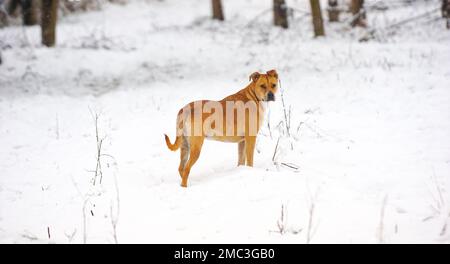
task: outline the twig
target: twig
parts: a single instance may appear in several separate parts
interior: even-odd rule
[[[39,238],[30,232],[26,230],[25,229],[25,233],[20,235],[24,238],[26,238],[33,241],[35,240],[39,240],[37,239]]]
[[[285,121],[286,132],[289,138],[290,136],[290,122],[288,122],[288,115],[286,110],[286,106],[284,100],[284,92],[281,85],[281,81],[279,78],[279,83],[280,93],[283,109]]]
[[[309,216],[307,232],[307,239],[306,243],[309,244],[312,238],[312,231],[313,221],[315,206],[315,201],[313,201],[310,203],[309,212]]]
[[[257,14],[254,18],[249,21],[245,27],[249,27],[250,26],[260,17],[273,10],[271,9],[273,8],[268,8],[270,9],[267,9]]]
[[[449,214],[447,218],[446,220],[445,218],[445,222],[441,230],[440,235],[440,236],[444,236],[446,234],[448,223],[450,216],[450,211]]]
[[[117,222],[114,218],[113,213],[113,207],[111,203],[110,208],[110,213],[111,223],[113,230],[113,236],[115,244],[118,244],[116,228],[117,226]]]
[[[94,120],[95,127],[96,147],[97,147],[96,160],[96,168],[94,172],[94,177],[93,184],[95,187],[98,176],[100,177],[100,184],[102,183],[103,175],[101,161],[101,157],[103,156],[102,151],[102,145],[105,138],[106,137],[101,138],[99,137],[99,133],[98,124],[99,114],[95,113],[95,115],[89,107],[91,114],[91,115]]]
[[[70,244],[72,242],[75,235],[76,235],[77,229],[73,229],[75,230],[70,234],[66,232],[64,232],[64,233],[67,238]]]
[[[291,125],[291,108],[292,108],[290,104],[289,106],[288,117],[288,121],[287,119],[288,123],[288,126],[290,131]],[[290,132],[289,133],[290,135]]]
[[[99,139],[98,130],[98,116],[96,113],[95,120],[96,139],[97,145],[97,164],[95,173],[94,184],[95,186],[97,176],[100,175],[100,183],[101,185],[103,175],[101,167],[101,160],[100,162],[102,143],[103,143],[103,139]]]
[[[282,162],[280,164],[289,168],[294,169],[292,170],[298,171],[300,168],[298,165],[290,163],[286,163]]]
[[[286,224],[285,207],[283,203],[281,206],[281,213],[280,218],[277,222],[278,230],[281,235],[283,235],[286,231]]]
[[[426,17],[430,15],[439,10],[440,10],[440,8],[436,8],[422,14],[406,19],[402,20],[398,22],[384,27],[385,28],[379,29],[375,28],[367,32],[365,36],[361,38],[360,37],[360,41],[367,41],[374,38],[376,33],[381,30],[386,30],[395,28],[403,25],[416,20]]]
[[[386,195],[383,200],[382,206],[381,208],[379,225],[378,230],[378,241],[379,243],[383,243],[385,242],[384,235],[384,222],[385,210],[388,198],[388,195]]]
[[[114,241],[117,245],[118,244],[117,231],[117,226],[119,218],[120,212],[120,196],[118,183],[116,174],[114,174],[114,180],[116,192],[116,214],[114,218],[112,203],[111,204],[110,209],[111,219],[111,223],[113,230],[113,235]]]
[[[364,19],[366,12],[365,8],[361,8],[358,12],[351,17],[350,18],[350,25],[353,26],[358,25],[357,21],[360,19]],[[366,26],[365,22],[363,26],[366,27]],[[361,23],[360,21],[360,25],[362,25]]]
[[[87,242],[87,224],[86,211],[85,213],[87,203],[89,202],[89,197],[87,197],[84,202],[83,205],[82,212],[83,210],[83,243],[86,244]]]
[[[304,10],[297,8],[292,7],[288,7],[289,10],[304,14],[305,15],[311,15],[311,12],[306,10]]]
[[[284,205],[281,205],[281,214],[280,218],[277,222],[277,224],[280,234],[284,234],[285,229],[284,224]]]
[[[280,136],[277,141],[276,147],[275,147],[272,159],[273,162],[276,163],[275,159],[278,152],[278,148],[281,137],[282,136]]]
[[[424,13],[420,15],[410,18],[403,20],[393,24],[387,26],[385,29],[388,28],[397,27],[405,24],[418,19],[426,17],[435,12],[439,10],[440,10],[440,8],[436,8],[436,9],[431,10]]]
[[[309,215],[308,224],[306,238],[306,242],[308,245],[311,241],[314,235],[317,230],[318,225],[314,225],[314,218],[316,206],[315,207],[316,202],[320,189],[316,190],[314,195],[311,194],[308,183],[307,185],[306,183],[307,188],[307,192],[309,196],[309,202],[308,217]]]
[[[269,107],[268,114],[268,119],[267,124],[269,132],[270,138],[273,139],[271,128],[270,123],[270,109]]]
[[[432,182],[437,194],[431,190],[429,186],[428,188],[431,198],[432,198],[434,203],[430,203],[430,207],[434,210],[434,215],[430,217],[433,218],[437,215],[441,215],[447,212],[443,212],[444,209],[446,205],[446,201],[443,195],[440,184],[437,178],[435,172],[433,167],[433,173],[431,177]]]

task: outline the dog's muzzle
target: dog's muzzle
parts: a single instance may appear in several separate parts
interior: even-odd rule
[[[269,92],[266,97],[267,97],[267,100],[265,101],[275,101],[275,97],[273,93],[271,92]]]

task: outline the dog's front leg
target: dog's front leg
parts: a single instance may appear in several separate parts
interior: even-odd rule
[[[247,136],[245,139],[245,150],[246,154],[247,166],[253,167],[253,158],[255,146],[256,140],[256,136]]]
[[[238,166],[245,165],[246,156],[245,149],[245,140],[242,140],[242,141],[238,143]]]

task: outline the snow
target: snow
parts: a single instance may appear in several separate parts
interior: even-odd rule
[[[357,42],[364,30],[326,23],[327,38],[313,39],[309,18],[295,12],[288,31],[271,27],[270,1],[225,1],[226,23],[209,21],[210,6],[204,1],[144,1],[136,0],[124,5],[104,4],[103,10],[69,15],[59,19],[56,48],[41,47],[38,27],[11,26],[0,30],[3,63],[0,67],[0,243],[115,243],[114,234],[120,243],[450,243],[450,203],[450,34],[438,12],[428,18],[406,24],[395,34],[367,42]],[[237,167],[237,144],[206,141],[199,160],[192,169],[187,188],[181,188],[178,172],[179,153],[168,151],[163,138],[164,132],[174,139],[176,114],[183,105],[197,99],[220,99],[243,88],[252,72],[269,70],[273,68],[279,71],[286,108],[291,108],[290,137],[286,134],[283,106],[280,99],[269,105],[270,113],[266,119],[272,129],[265,124],[258,138],[254,168]],[[369,24],[381,27],[437,7],[440,1],[417,1],[410,6],[396,8],[385,13],[368,13]],[[92,184],[96,162],[95,122],[92,116],[98,113],[99,138],[104,138],[102,149],[102,183]],[[308,10],[308,1],[287,1],[298,10]],[[297,170],[281,164],[299,166]],[[276,163],[272,160],[276,149]]]

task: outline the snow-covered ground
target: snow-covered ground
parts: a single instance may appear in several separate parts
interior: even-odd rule
[[[103,10],[61,17],[57,31],[58,46],[50,49],[40,46],[39,28],[14,26],[0,29],[3,63],[0,67],[0,243],[114,243],[175,243],[249,242],[295,243],[450,243],[450,49],[450,35],[437,11],[429,16],[404,25],[395,31],[381,30],[377,40],[361,43],[357,41],[365,31],[349,28],[343,24],[326,24],[327,38],[313,39],[310,18],[300,11],[309,9],[308,1],[286,1],[295,8],[289,31],[271,27],[270,0],[224,1],[226,22],[211,22],[209,1],[135,0],[124,6],[105,4]],[[178,172],[179,153],[168,151],[163,138],[164,132],[174,138],[176,113],[185,103],[198,99],[220,99],[244,87],[250,74],[256,70],[265,71],[274,68],[279,71],[285,103],[284,108],[280,99],[269,105],[270,113],[258,139],[254,168],[237,167],[237,145],[206,141],[199,160],[191,171],[188,188],[181,188]],[[369,24],[379,28],[438,7],[438,1],[418,1],[409,7],[400,7],[384,12],[368,12]],[[101,160],[102,173],[92,185],[97,161],[94,114],[98,114],[99,138],[103,139]],[[290,131],[287,135],[284,110],[290,110]]]

